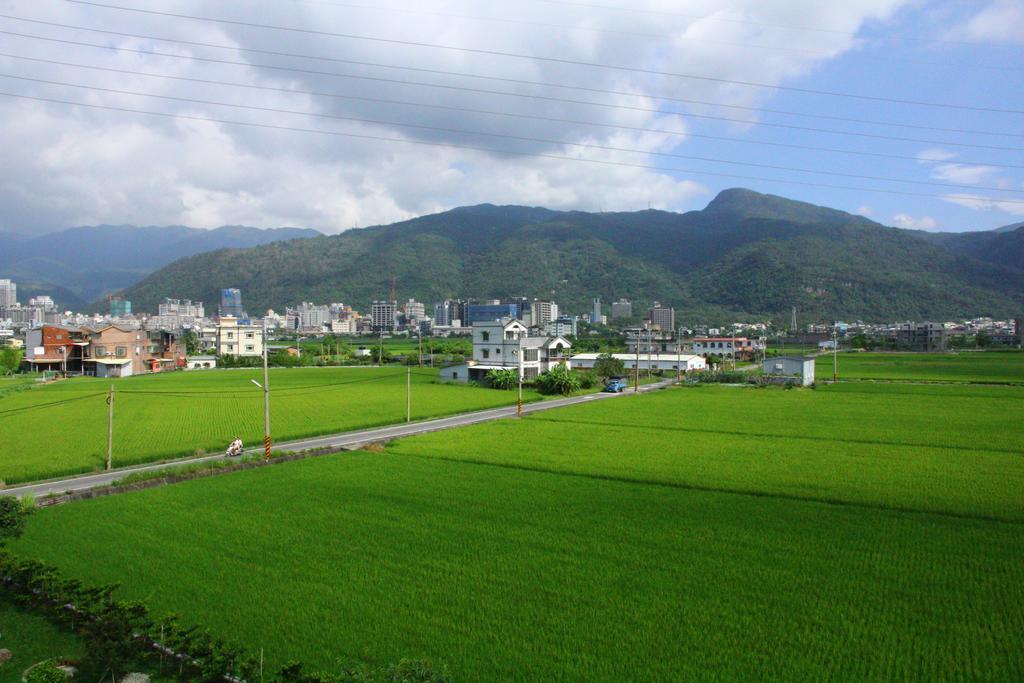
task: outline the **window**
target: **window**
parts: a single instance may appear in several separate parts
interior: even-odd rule
[[[498,354],[502,353],[501,352],[501,348],[500,347],[496,347],[495,349],[495,353]]]
[[[228,352],[233,352],[234,350],[234,345],[232,344],[228,344],[227,347]]]
[[[488,359],[490,355],[490,353],[489,349],[483,349],[482,352],[482,356],[484,359]]]
[[[119,358],[123,358],[127,356],[127,347],[121,346],[117,346],[115,350],[116,356]]]
[[[229,340],[233,340],[234,338],[234,332],[229,332],[227,333],[227,337]]]
[[[249,339],[253,339],[254,337],[254,333],[252,332],[247,332],[246,334],[246,338]]]
[[[97,357],[102,357],[106,356],[106,348],[103,346],[96,346],[94,349],[94,355]]]
[[[482,331],[481,334],[481,341],[485,342],[489,341],[489,332],[487,331]]]
[[[247,352],[253,352],[254,350],[254,346],[252,345],[247,345],[246,344],[245,349]]]
[[[538,361],[539,357],[539,353],[538,349],[525,349],[523,356],[524,361],[529,362],[534,362]]]

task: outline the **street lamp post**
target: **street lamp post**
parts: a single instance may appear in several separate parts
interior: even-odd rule
[[[682,370],[681,365],[681,344],[682,332],[683,328],[681,326],[677,331],[676,341],[677,351],[677,363],[676,367],[677,371],[677,382],[680,381],[681,377]]]
[[[271,438],[270,415],[269,388],[268,356],[267,351],[267,327],[265,316],[263,320],[262,340],[263,382],[262,386],[254,380],[252,381],[263,390],[264,396],[264,410],[265,432],[264,447],[265,461],[269,461],[271,454]]]

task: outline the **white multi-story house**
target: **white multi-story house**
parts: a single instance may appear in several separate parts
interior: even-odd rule
[[[217,329],[217,354],[250,357],[262,356],[264,343],[262,326],[247,324],[239,324],[238,319],[231,316],[221,316]]]
[[[443,369],[441,373],[442,379],[452,381],[482,381],[492,369],[521,369],[523,380],[530,380],[560,364],[572,367],[568,352],[572,344],[562,336],[529,336],[527,327],[520,321],[510,318],[504,318],[498,321],[477,322],[473,324],[473,355],[469,362]]]
[[[764,350],[764,345],[760,340],[743,337],[694,337],[692,352],[705,358],[711,354],[726,358],[752,359],[755,354]]]

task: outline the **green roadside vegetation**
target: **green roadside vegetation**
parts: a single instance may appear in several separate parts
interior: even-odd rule
[[[840,379],[941,382],[964,382],[1024,385],[1024,351],[992,351],[976,352],[961,352],[929,353],[886,352],[839,352],[838,357]],[[832,353],[817,357],[816,373],[819,378],[831,378],[833,369]]]
[[[263,395],[251,380],[263,381],[260,370],[243,369],[170,373],[109,380],[77,378],[6,395],[0,402],[0,441],[5,447],[0,463],[0,480],[9,484],[98,470],[104,466],[107,442],[107,389],[115,385],[114,465],[122,466],[191,455],[198,450],[221,452],[236,435],[249,445],[263,442]],[[380,368],[333,368],[279,369],[271,370],[272,430],[276,442],[401,422],[406,418],[406,367]],[[412,418],[416,420],[514,404],[514,394],[471,386],[439,383],[437,370],[412,367]],[[530,388],[523,391],[525,401],[540,400],[540,396]]]
[[[39,557],[91,585],[119,581],[124,597],[143,600],[157,614],[173,612],[266,656],[271,665],[298,658],[326,671],[352,659],[374,665],[410,657],[445,663],[456,680],[676,680],[696,678],[1018,680],[1024,675],[1024,435],[1024,387],[842,384],[812,389],[683,387],[399,440],[381,451],[333,455],[41,510],[12,549],[20,557]]]

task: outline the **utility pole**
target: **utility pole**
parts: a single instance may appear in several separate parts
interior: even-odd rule
[[[638,328],[636,336],[636,347],[635,370],[634,392],[637,393],[639,390],[639,373],[640,351],[640,343],[642,330]]]
[[[269,386],[269,381],[267,343],[267,326],[266,319],[264,316],[263,321],[263,351],[262,355],[263,365],[263,381],[264,403],[265,434],[264,445],[265,461],[269,462],[271,455],[271,446],[272,442],[271,438],[270,415]]]
[[[383,366],[383,349],[384,327],[383,323],[380,327],[379,355],[379,365]]]
[[[406,421],[407,423],[411,422],[411,366],[407,366],[407,384],[406,417]]]
[[[114,403],[114,385],[111,384],[107,400],[108,406],[108,438],[106,462],[106,471],[112,470],[112,455],[113,433]]]
[[[521,418],[523,413],[522,409],[523,405],[522,396],[523,374],[524,370],[523,359],[522,332],[517,333],[518,347],[518,388],[517,411],[517,416]]]
[[[422,329],[418,327],[418,366],[421,367],[423,366],[422,359]]]
[[[836,382],[838,377],[838,369],[837,348],[838,350],[837,341],[837,333],[836,326],[833,326],[833,355],[834,365],[833,378],[833,382]]]
[[[677,362],[676,366],[677,372],[677,382],[680,381],[681,377],[682,370],[681,365],[681,350],[682,326],[677,331],[676,341],[677,351]]]
[[[648,329],[647,350],[647,362],[648,360],[647,375],[648,379],[650,379],[652,375],[652,344],[653,330]]]

